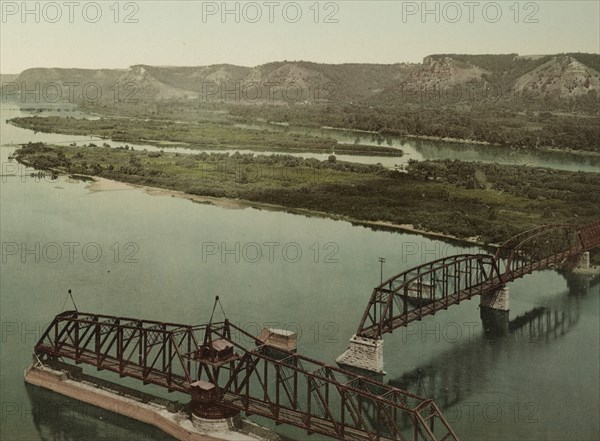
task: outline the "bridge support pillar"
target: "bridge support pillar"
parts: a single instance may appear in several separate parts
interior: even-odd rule
[[[591,252],[587,251],[581,254],[578,264],[574,270],[574,272],[589,270],[590,268],[590,253]]]
[[[487,308],[495,310],[504,311],[509,311],[509,288],[505,286],[495,291],[493,291],[485,295],[481,295],[480,302],[480,308]]]
[[[480,301],[480,316],[486,337],[497,337],[507,334],[509,322],[509,288],[505,286],[486,295],[482,295]]]
[[[350,340],[350,347],[341,355],[335,360],[340,365],[348,366],[381,374],[386,374],[383,370],[383,339],[373,339],[359,336],[354,334]]]
[[[486,337],[494,338],[503,336],[507,334],[509,330],[509,311],[498,310],[482,307],[480,310],[480,316],[484,333]]]

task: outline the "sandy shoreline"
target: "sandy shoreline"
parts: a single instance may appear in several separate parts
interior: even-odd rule
[[[107,191],[130,190],[136,189],[135,187],[129,184],[123,182],[111,180],[105,178],[93,177],[89,177],[94,179],[86,188],[93,192]]]
[[[223,208],[232,209],[238,209],[253,208],[274,211],[281,211],[313,217],[318,217],[344,221],[354,224],[369,227],[379,227],[441,239],[446,239],[472,245],[483,246],[498,246],[493,244],[487,244],[473,237],[469,238],[461,238],[447,234],[417,229],[411,224],[396,224],[385,221],[366,221],[329,213],[317,211],[238,199],[222,198],[189,194],[181,191],[128,183],[92,176],[88,177],[95,180],[86,187],[92,192],[135,190],[142,190],[150,196],[165,196],[186,199],[198,203],[209,204]]]

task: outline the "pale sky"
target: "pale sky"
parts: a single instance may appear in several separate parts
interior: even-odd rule
[[[23,15],[22,1],[1,1],[0,73],[17,73],[31,67],[123,68],[136,64],[165,65],[205,65],[224,63],[253,66],[271,61],[302,60],[329,63],[377,63],[420,62],[424,56],[436,53],[490,53],[549,54],[563,52],[600,52],[600,4],[599,0],[579,1],[485,1],[427,2],[426,7],[432,12],[422,17],[422,1],[278,1],[228,2],[226,7],[234,11],[222,18],[222,2],[182,1],[152,1],[120,2],[117,9],[112,1],[86,1],[26,2],[29,12]],[[123,23],[127,14],[138,23]]]

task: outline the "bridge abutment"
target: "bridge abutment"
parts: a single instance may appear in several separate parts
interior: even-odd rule
[[[205,432],[221,432],[225,433],[231,431],[231,428],[235,426],[234,417],[222,418],[217,419],[213,418],[203,418],[196,415],[193,412],[191,416],[191,421],[193,425],[197,430]]]
[[[383,339],[373,339],[359,336],[354,334],[350,340],[350,347],[335,360],[338,364],[379,373],[385,373],[383,369]]]

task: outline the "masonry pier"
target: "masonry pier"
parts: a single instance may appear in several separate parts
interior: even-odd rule
[[[350,340],[350,346],[345,352],[336,359],[337,363],[344,366],[349,366],[381,374],[385,374],[383,367],[383,340],[359,336],[354,334]]]

